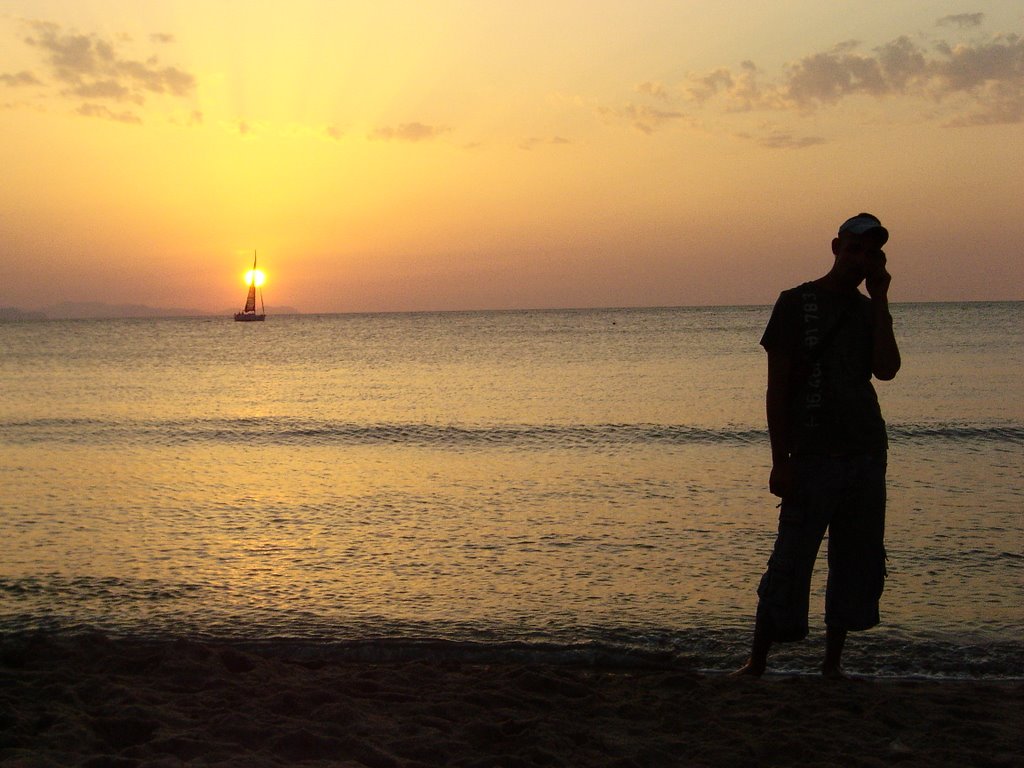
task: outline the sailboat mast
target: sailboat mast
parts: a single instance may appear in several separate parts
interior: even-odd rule
[[[254,251],[253,279],[254,286],[256,283],[256,273],[257,253],[255,248]],[[265,306],[263,300],[262,287],[258,287],[259,293],[261,309],[261,312],[265,314]]]

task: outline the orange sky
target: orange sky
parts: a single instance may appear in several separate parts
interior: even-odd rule
[[[244,300],[242,276],[258,249],[268,306],[289,305],[305,312],[771,303],[781,289],[827,270],[830,240],[839,221],[862,210],[874,211],[889,228],[893,300],[1023,299],[1024,185],[1024,14],[1018,0],[982,3],[658,2],[414,2],[257,4],[238,0],[166,2],[8,0],[0,13],[0,305],[34,309],[63,301],[102,301],[223,312]]]

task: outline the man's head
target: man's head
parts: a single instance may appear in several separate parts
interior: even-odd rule
[[[850,235],[861,235],[877,241],[878,248],[887,242],[889,234],[877,217],[869,213],[862,213],[848,219],[839,227],[838,234],[840,238]]]
[[[839,228],[838,235],[832,242],[832,251],[836,258],[836,268],[852,283],[858,283],[867,278],[884,272],[886,260],[882,247],[888,240],[889,234],[877,217],[868,213],[861,213],[846,220]]]

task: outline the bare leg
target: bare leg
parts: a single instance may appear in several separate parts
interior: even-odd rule
[[[844,678],[841,668],[841,658],[847,634],[847,629],[827,627],[826,634],[826,646],[825,657],[821,673],[826,677],[836,679]]]
[[[748,676],[759,677],[766,671],[767,658],[772,642],[768,633],[759,622],[755,627],[751,656],[743,667],[732,674],[736,676]]]

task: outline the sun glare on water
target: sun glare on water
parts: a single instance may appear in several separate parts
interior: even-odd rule
[[[245,273],[245,284],[250,285],[255,284],[256,287],[261,287],[265,282],[265,275],[262,270],[256,269],[258,270],[250,270]]]

